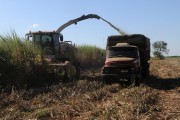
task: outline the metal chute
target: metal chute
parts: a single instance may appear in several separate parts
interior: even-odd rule
[[[71,20],[59,27],[56,31],[58,33],[59,33],[67,27],[73,24],[77,24],[77,22],[79,22],[83,20],[89,19],[92,18],[90,19],[94,18],[99,20],[100,19],[107,23],[108,24],[120,33],[120,34],[125,35],[127,34],[121,30],[117,27],[115,26],[110,22],[106,20],[98,15],[94,14],[89,14],[87,15],[82,15],[81,17]]]

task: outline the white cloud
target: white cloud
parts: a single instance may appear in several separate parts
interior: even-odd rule
[[[36,28],[40,26],[39,24],[34,24],[29,27],[31,28]]]

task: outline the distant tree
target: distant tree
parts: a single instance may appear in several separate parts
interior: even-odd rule
[[[168,44],[166,42],[162,41],[157,41],[158,42],[154,42],[152,45],[154,50],[153,53],[154,56],[160,58],[160,59],[164,59],[164,54],[168,54],[169,50],[168,51],[167,46]]]

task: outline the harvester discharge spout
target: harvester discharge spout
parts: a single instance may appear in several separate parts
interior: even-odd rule
[[[62,30],[71,25],[74,24],[76,25],[78,21],[79,22],[83,20],[85,20],[90,18],[93,19],[91,18],[100,19],[100,17],[98,15],[94,14],[89,14],[87,15],[82,15],[81,17],[71,20],[59,27],[56,31],[58,33],[60,33]]]
[[[87,15],[82,15],[81,17],[71,20],[59,27],[56,31],[58,33],[59,33],[67,27],[73,24],[75,24],[75,25],[79,22],[83,20],[89,19],[92,18],[90,19],[94,18],[99,20],[100,19],[108,24],[113,28],[119,32],[120,34],[125,35],[127,34],[121,30],[110,22],[106,20],[98,15],[94,14],[89,14]]]

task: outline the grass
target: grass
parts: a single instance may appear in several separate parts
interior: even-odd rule
[[[48,68],[49,68],[45,61],[43,57],[43,53],[42,49],[38,46],[26,40],[19,37],[18,36],[15,32],[11,32],[13,33],[8,33],[4,35],[0,35],[0,86],[5,87],[9,87],[15,86],[20,88],[30,86],[39,86],[51,83],[54,81],[53,76],[48,73]],[[104,58],[102,55],[103,50],[95,46],[81,45],[83,46],[78,46],[78,48],[79,52],[78,57],[81,62],[81,68],[84,69],[88,69],[97,68],[103,65],[104,63]]]
[[[122,87],[121,85],[117,84],[106,85],[100,82],[83,80],[77,81],[79,82],[68,84],[60,84],[55,86],[49,87],[42,89],[36,89],[38,90],[32,89],[27,91],[21,90],[23,91],[13,91],[9,94],[5,93],[1,93],[1,96],[7,96],[2,98],[0,104],[2,111],[0,112],[0,116],[9,118],[12,117],[12,119],[17,118],[24,118],[34,119],[32,118],[42,119],[46,118],[51,119],[55,118],[68,119],[76,118],[80,117],[81,119],[85,119],[86,117],[90,118],[111,119],[116,119],[125,117],[126,118],[134,118],[136,119],[143,118],[144,114],[150,115],[151,112],[158,109],[157,104],[158,97],[156,91],[146,86],[127,88]]]
[[[167,58],[180,58],[180,56],[166,56],[168,57],[164,57]]]
[[[11,86],[15,85],[17,87],[22,87],[26,85],[26,84],[30,84],[31,82],[35,84],[38,83],[38,84],[42,84],[42,80],[41,82],[39,81],[43,78],[44,79],[46,78],[43,76],[47,76],[46,68],[44,62],[42,50],[37,46],[26,40],[22,39],[14,32],[10,33],[8,33],[4,35],[0,35],[0,81],[0,85],[4,87],[5,86]]]
[[[81,61],[81,65],[83,69],[93,69],[91,68],[95,69],[100,67],[103,66],[105,59],[105,50],[102,49],[98,47],[94,46],[87,45],[84,45],[76,47],[78,48],[78,52],[79,56],[78,54],[79,61]]]

